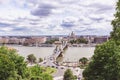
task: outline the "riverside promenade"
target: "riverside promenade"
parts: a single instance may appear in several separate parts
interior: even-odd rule
[[[55,68],[58,70],[56,72],[52,74],[52,75],[54,79],[55,80],[63,80],[64,73],[67,69],[71,69],[74,75],[75,75],[79,78],[83,77],[82,76],[81,77],[82,73],[81,69],[77,67],[74,67],[70,66],[72,67],[67,66],[63,66],[63,65],[56,64],[56,59],[60,56],[64,57],[64,53],[63,53],[67,47],[68,47],[67,42],[56,42],[56,44],[55,42],[56,46],[54,50],[52,55],[48,56],[42,63],[38,64],[45,67],[50,67]],[[81,80],[80,78],[79,80]]]

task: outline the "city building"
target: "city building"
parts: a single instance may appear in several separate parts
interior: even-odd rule
[[[109,37],[107,36],[103,36],[99,37],[95,37],[94,39],[94,43],[99,44],[103,43],[104,42],[108,41]]]
[[[68,37],[68,40],[71,41],[72,40],[76,40],[77,38],[77,37],[73,31],[72,32]]]

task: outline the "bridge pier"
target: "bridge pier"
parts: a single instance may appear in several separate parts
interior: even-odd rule
[[[56,60],[62,59],[64,57],[64,53],[67,48],[68,48],[67,41],[55,41],[55,46],[56,44],[53,55],[52,56],[54,60],[54,62],[59,62]]]

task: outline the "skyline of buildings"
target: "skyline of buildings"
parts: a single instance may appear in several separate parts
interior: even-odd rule
[[[85,36],[79,36],[74,33],[75,32],[70,32],[72,33],[66,36],[1,36],[0,39],[0,44],[14,44],[28,46],[44,46],[48,47],[46,46],[52,47],[54,43],[54,41],[62,41],[63,40],[68,41],[68,43],[71,47],[71,45],[73,46],[79,46],[78,43],[74,43],[72,44],[71,43],[71,41],[74,41],[79,39],[83,39],[88,42],[83,44],[98,44],[105,42],[109,39],[109,36],[93,36],[89,35]],[[80,44],[81,44],[83,43],[79,43]]]

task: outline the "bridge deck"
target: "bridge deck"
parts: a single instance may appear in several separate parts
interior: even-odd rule
[[[66,46],[65,44],[61,50],[54,51],[53,56],[55,60],[64,50],[67,46],[67,43]]]

